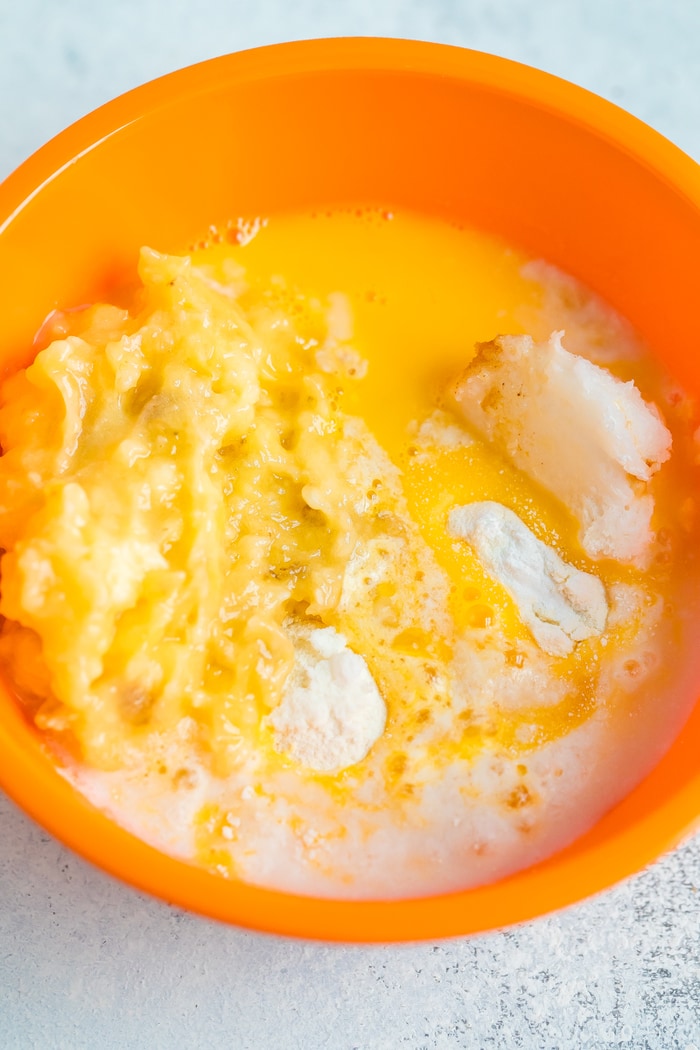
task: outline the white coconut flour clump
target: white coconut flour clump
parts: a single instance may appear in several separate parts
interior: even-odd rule
[[[348,648],[344,637],[332,627],[323,628],[294,625],[288,628],[295,645],[295,665],[287,684],[282,702],[265,721],[273,729],[275,748],[307,768],[323,772],[337,772],[361,761],[384,731],[386,719],[386,706],[363,658]]]
[[[670,455],[671,436],[656,410],[645,402],[633,382],[624,383],[608,371],[564,349],[560,331],[544,344],[537,344],[528,336],[505,336],[480,345],[474,358],[453,387],[453,397],[459,410],[480,435],[503,451],[512,463],[558,497],[581,522],[581,543],[591,558],[607,557],[629,561],[643,558],[651,542],[651,520],[655,504],[647,484]]]
[[[448,531],[454,536],[466,540],[474,547],[486,571],[501,583],[515,600],[522,618],[543,650],[551,655],[564,656],[571,652],[577,642],[601,634],[605,626],[608,609],[604,586],[597,577],[566,564],[555,552],[539,541],[515,513],[502,505],[491,501],[487,501],[454,508],[449,514]]]

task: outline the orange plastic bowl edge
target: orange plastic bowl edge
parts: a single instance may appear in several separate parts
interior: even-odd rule
[[[506,60],[442,45],[366,38],[311,41],[263,48],[202,63],[147,84],[97,110],[50,142],[0,185],[0,258],[5,296],[0,358],[6,371],[25,361],[35,332],[52,308],[102,298],[129,276],[141,243],[177,250],[232,213],[253,216],[329,203],[386,202],[477,223],[553,261],[590,284],[630,318],[655,352],[691,393],[700,394],[700,361],[686,349],[697,285],[693,270],[700,255],[700,169],[682,152],[624,111],[569,83]],[[647,865],[691,830],[700,816],[700,708],[696,708],[667,754],[646,779],[587,834],[545,862],[487,887],[420,900],[340,902],[293,896],[225,880],[161,854],[116,826],[82,799],[60,775],[5,688],[0,695],[0,783],[22,808],[80,855],[134,886],[202,915],[269,932],[328,940],[381,942],[425,939],[474,933],[521,922],[583,899]]]

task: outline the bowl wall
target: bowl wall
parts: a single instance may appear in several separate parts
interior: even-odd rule
[[[409,208],[482,227],[548,259],[593,287],[629,318],[672,374],[700,396],[700,360],[688,337],[695,321],[700,251],[700,173],[696,165],[661,137],[612,105],[560,80],[502,59],[448,47],[399,41],[361,39],[306,42],[267,48],[214,60],[146,85],[93,113],[54,139],[0,186],[0,263],[3,321],[0,331],[0,368],[5,372],[27,362],[34,334],[50,310],[116,295],[132,281],[138,249],[145,243],[164,251],[180,251],[204,235],[210,224],[312,207],[362,203]],[[279,933],[348,940],[416,939],[468,933],[521,921],[584,897],[641,868],[688,832],[700,816],[700,709],[696,709],[667,756],[637,789],[575,844],[536,867],[483,889],[417,901],[344,903],[297,898],[225,881],[159,854],[113,825],[63,782],[6,688],[0,695],[0,785],[35,818],[84,856],[137,887],[212,917]]]

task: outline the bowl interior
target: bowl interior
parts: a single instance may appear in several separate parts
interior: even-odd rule
[[[40,151],[0,187],[0,264],[4,293],[0,364],[4,372],[26,362],[34,334],[51,309],[108,297],[130,281],[141,244],[177,252],[201,237],[211,223],[308,207],[362,202],[409,208],[462,221],[502,235],[579,277],[627,315],[658,356],[691,393],[700,394],[700,362],[687,343],[695,319],[696,261],[700,256],[700,177],[691,161],[633,118],[577,88],[511,62],[450,48],[394,41],[341,40],[285,45],[216,60],[146,85],[84,119]],[[229,883],[159,854],[109,823],[58,777],[42,747],[5,689],[0,696],[0,783],[23,807],[82,854],[140,888],[215,917],[283,933],[355,940],[411,939],[472,932],[531,917],[594,892],[647,863],[687,831],[700,813],[700,709],[696,709],[670,751],[649,777],[581,840],[537,867],[483,889],[418,901],[346,903],[308,900]]]

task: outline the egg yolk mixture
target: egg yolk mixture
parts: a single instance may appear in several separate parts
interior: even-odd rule
[[[4,382],[0,412],[0,545],[2,549],[0,659],[65,776],[116,820],[159,848],[225,875],[297,892],[352,897],[430,893],[479,884],[538,860],[586,829],[642,776],[677,732],[690,698],[670,680],[684,637],[684,589],[696,568],[695,407],[654,369],[626,322],[574,280],[482,233],[407,214],[360,208],[216,228],[185,254],[172,257],[144,247],[138,264],[141,288],[129,310],[106,304],[51,316],[42,333],[43,346],[31,366]],[[626,501],[634,550],[590,549],[582,538],[580,515],[529,456],[523,436],[497,415],[508,392],[498,370],[507,354],[550,376],[583,366],[594,404],[625,389],[626,411],[653,452],[638,469],[602,427],[601,486],[592,515],[602,516],[607,492]],[[471,410],[470,391],[489,381],[483,428]],[[593,430],[597,420],[573,403],[565,413]]]

